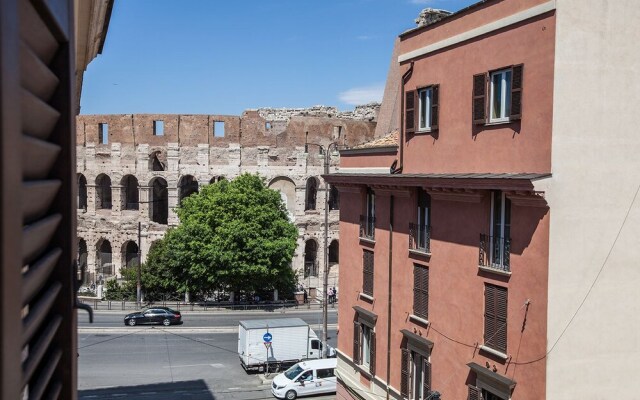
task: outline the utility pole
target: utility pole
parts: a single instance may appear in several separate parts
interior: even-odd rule
[[[141,222],[138,222],[138,253],[137,272],[136,293],[137,305],[139,309],[141,302]]]
[[[328,248],[327,244],[328,240],[328,226],[329,204],[329,197],[328,184],[325,178],[324,183],[325,194],[324,211],[324,260],[323,283],[323,326],[322,341],[323,345],[322,354],[322,358],[327,358],[327,334],[328,312],[328,276],[329,272],[328,259]],[[330,156],[329,150],[330,151],[331,144],[328,144],[324,160],[324,173],[326,176],[329,172]]]

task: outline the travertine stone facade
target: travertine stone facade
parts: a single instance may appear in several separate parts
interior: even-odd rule
[[[327,203],[321,176],[324,172],[325,155],[321,155],[319,145],[326,149],[332,141],[347,148],[371,140],[374,136],[378,105],[366,105],[346,114],[329,107],[315,107],[308,109],[269,109],[247,110],[241,116],[128,114],[124,115],[84,115],[77,118],[77,165],[79,189],[78,204],[78,229],[80,256],[86,253],[89,284],[119,274],[120,269],[137,258],[139,241],[143,262],[152,243],[162,237],[168,228],[179,223],[175,210],[182,196],[190,194],[201,186],[223,179],[232,179],[242,173],[258,173],[265,177],[270,187],[279,190],[300,233],[292,267],[299,272],[299,282],[305,286],[321,288],[324,265],[324,207]],[[330,209],[327,246],[331,247],[329,285],[337,285],[338,209]],[[337,151],[329,154],[330,172],[335,171],[339,162]]]

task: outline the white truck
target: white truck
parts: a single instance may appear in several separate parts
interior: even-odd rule
[[[269,370],[276,371],[286,366],[291,365],[303,360],[322,358],[322,343],[310,326],[300,318],[279,318],[277,319],[260,319],[239,321],[238,353],[241,363],[245,370],[255,370],[262,371]],[[335,357],[335,350],[328,346],[327,357]]]

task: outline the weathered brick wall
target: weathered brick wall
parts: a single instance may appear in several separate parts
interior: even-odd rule
[[[293,268],[300,273],[300,281],[304,286],[321,287],[324,258],[324,182],[321,177],[324,172],[324,156],[319,154],[318,144],[326,147],[333,142],[349,147],[373,140],[378,106],[368,105],[343,114],[330,107],[314,107],[310,109],[262,109],[245,111],[242,116],[139,114],[117,115],[85,115],[77,117],[77,171],[87,179],[87,207],[78,211],[78,237],[86,242],[89,272],[94,280],[102,270],[97,261],[99,244],[107,239],[111,245],[113,270],[117,276],[124,263],[124,251],[129,241],[138,242],[138,223],[141,227],[141,253],[144,260],[152,243],[162,237],[168,228],[179,223],[174,210],[179,201],[179,186],[186,176],[193,176],[200,186],[225,178],[232,179],[242,173],[259,173],[281,191],[299,231],[298,246],[293,262]],[[149,211],[153,206],[150,186],[155,178],[163,178],[167,185],[168,224],[152,222]],[[303,279],[305,243],[309,240],[316,240],[320,276]],[[123,179],[126,175],[133,175],[138,181],[138,210],[125,210]],[[98,205],[96,179],[102,173],[111,179],[112,209],[100,209]],[[315,177],[319,183],[315,210],[305,210],[307,181]],[[338,237],[339,210],[330,210],[327,246]],[[108,143],[100,143],[99,123],[108,124]],[[329,285],[337,285],[338,265],[331,267]],[[156,153],[165,170],[153,171],[152,155]],[[215,135],[215,121],[224,122],[224,136]],[[163,121],[162,136],[154,135],[154,121]],[[330,170],[334,171],[339,162],[337,153],[330,156]],[[306,154],[305,143],[310,143]]]

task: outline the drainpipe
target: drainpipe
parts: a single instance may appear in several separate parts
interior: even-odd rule
[[[403,165],[404,145],[405,123],[405,85],[406,81],[410,76],[413,70],[414,64],[413,60],[410,64],[409,68],[403,75],[401,81],[401,119],[400,124],[399,147],[399,163],[398,167],[393,169],[392,173],[398,173],[402,171]]]
[[[393,249],[392,244],[393,240],[393,225],[394,221],[393,217],[394,209],[394,197],[392,194],[390,197],[389,232],[389,249],[388,272],[388,300],[387,323],[387,347],[386,384],[387,382],[386,399],[390,400],[390,367],[391,345],[391,321],[392,299],[392,280],[393,272],[392,255]]]

